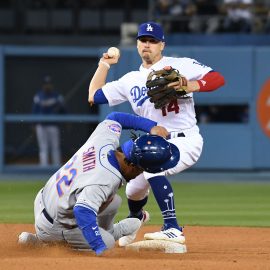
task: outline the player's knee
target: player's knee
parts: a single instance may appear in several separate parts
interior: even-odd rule
[[[109,214],[117,213],[118,210],[121,205],[122,201],[121,197],[120,197],[117,193],[109,203],[106,203],[100,207],[99,212],[99,216],[105,216]]]
[[[127,186],[126,191],[126,195],[128,199],[135,200],[135,201],[144,199],[149,194],[149,190],[148,188],[140,189],[128,188]]]

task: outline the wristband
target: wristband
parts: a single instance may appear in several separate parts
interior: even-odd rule
[[[99,62],[99,66],[101,64],[105,65],[109,70],[110,68],[110,64],[107,63],[107,62],[100,60]]]

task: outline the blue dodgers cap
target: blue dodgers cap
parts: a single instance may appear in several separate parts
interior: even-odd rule
[[[138,36],[137,34],[137,39],[141,37],[146,36],[152,37],[157,40],[162,41],[162,42],[165,41],[164,33],[162,28],[160,24],[153,22],[148,22],[141,24],[139,27]]]

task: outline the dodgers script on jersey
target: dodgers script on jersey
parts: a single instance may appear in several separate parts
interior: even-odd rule
[[[167,66],[171,66],[176,69],[189,80],[198,80],[213,69],[202,64],[191,58],[182,58],[164,57],[159,61],[150,67],[150,69],[146,69],[141,64],[139,71],[133,71],[128,73],[116,81],[110,82],[103,86],[102,89],[108,101],[110,106],[114,106],[126,101],[129,101],[132,106],[134,112],[139,115],[155,121],[160,125],[166,127],[168,131],[182,131],[196,126],[196,117],[195,113],[193,95],[192,93],[188,94],[189,98],[180,99],[173,101],[168,105],[160,110],[155,109],[153,104],[149,101],[147,94],[146,80],[149,73],[154,70],[159,70]]]
[[[121,125],[117,122],[110,120],[106,120],[100,123],[83,146],[74,154],[72,158],[51,177],[43,189],[43,199],[46,210],[53,219],[64,225],[71,226],[76,226],[76,221],[73,215],[73,208],[76,203],[80,203],[92,208],[97,213],[102,203],[111,199],[117,192],[124,180],[119,171],[108,162],[108,151],[116,149],[119,145],[119,140],[122,129]],[[100,185],[103,187],[99,189]]]

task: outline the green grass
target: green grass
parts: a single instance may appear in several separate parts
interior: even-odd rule
[[[0,181],[0,223],[31,223],[34,221],[33,208],[33,204],[35,196],[40,189],[44,184],[44,182],[37,181],[29,182],[22,182]]]
[[[261,226],[265,227],[270,226],[270,183],[249,183],[173,183],[177,216],[181,224],[188,225],[249,226]],[[34,218],[33,215],[33,201],[38,190],[43,186],[44,182],[12,182],[2,181],[0,184],[0,223],[32,223]],[[162,224],[161,214],[151,192],[151,194],[146,208],[151,214],[151,224]],[[122,188],[119,193],[123,199],[122,206],[116,219],[123,219],[128,213],[126,201],[124,194],[124,188]]]

